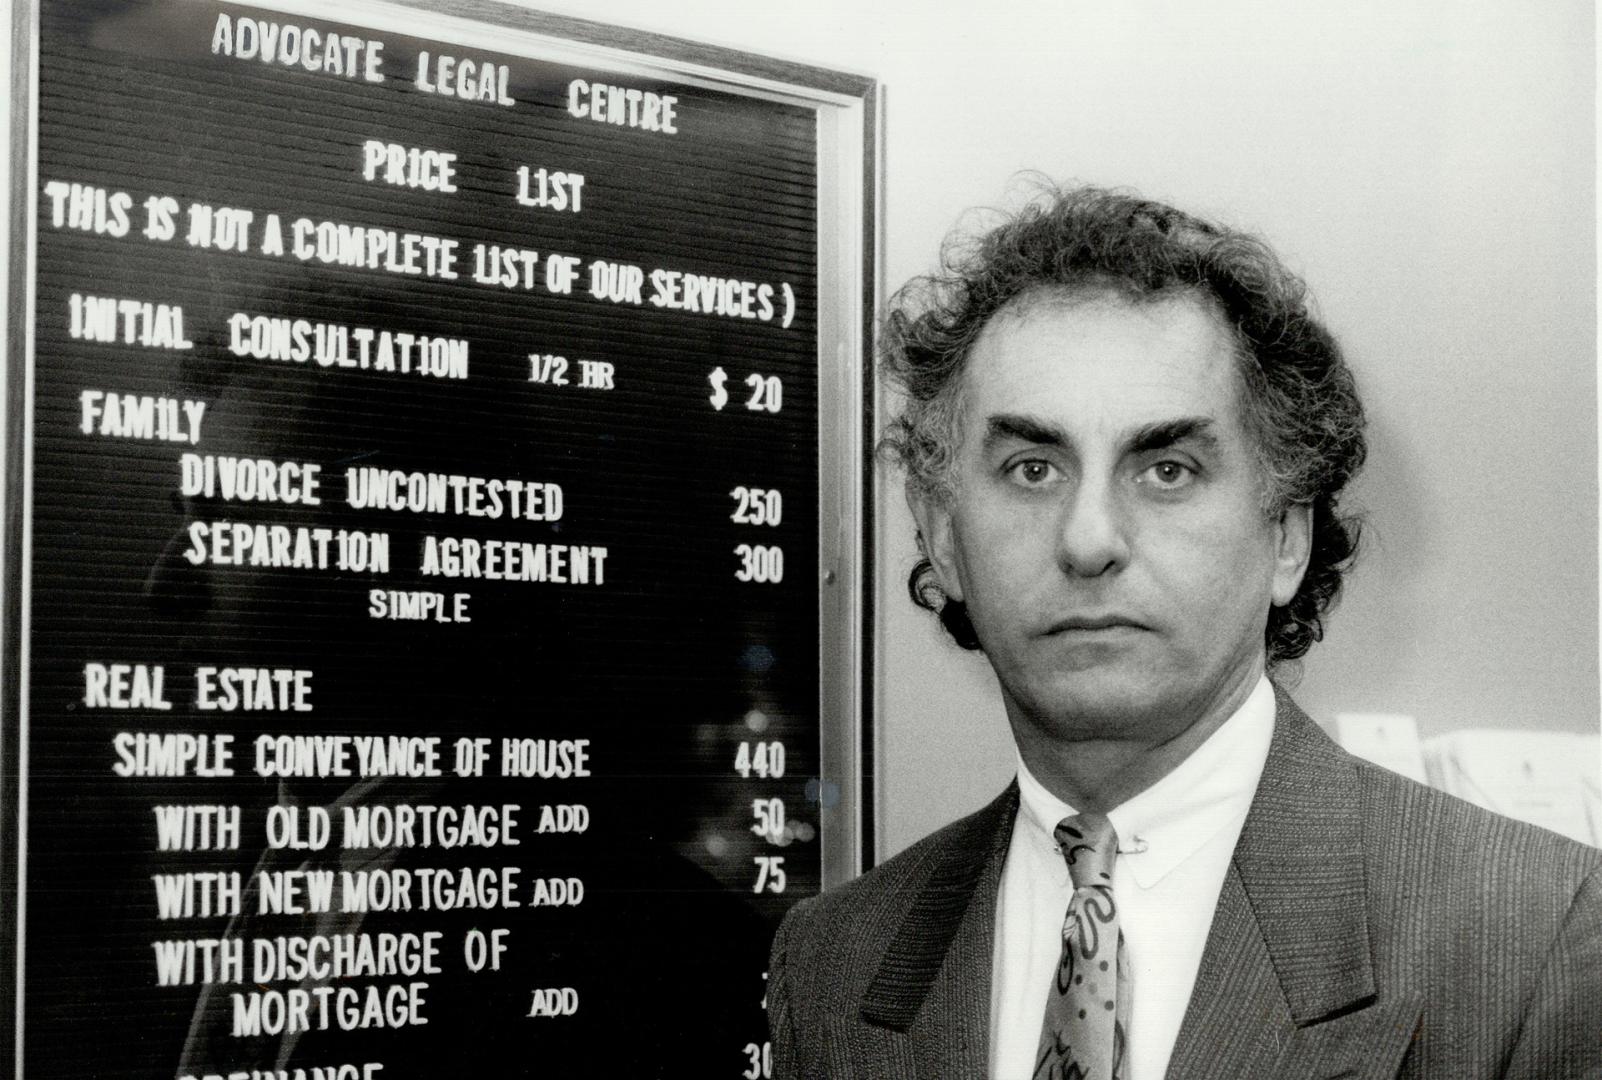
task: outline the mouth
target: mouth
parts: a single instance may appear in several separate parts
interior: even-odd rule
[[[1048,630],[1050,634],[1073,633],[1088,633],[1145,630],[1146,626],[1131,618],[1116,614],[1104,614],[1100,615],[1078,615],[1065,618],[1051,625]]]

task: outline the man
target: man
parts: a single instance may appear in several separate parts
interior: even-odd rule
[[[1338,499],[1364,458],[1363,413],[1335,340],[1307,312],[1303,285],[1260,243],[1152,202],[1091,188],[1051,192],[898,295],[888,325],[886,366],[908,400],[885,442],[903,466],[924,557],[910,589],[964,647],[981,649],[996,672],[1019,757],[1018,780],[989,807],[932,835],[846,887],[796,906],[774,941],[769,998],[777,1077],[992,1077],[996,1080],[1238,1080],[1257,1077],[1602,1078],[1602,853],[1434,792],[1340,751],[1267,676],[1316,641],[1357,541]]]

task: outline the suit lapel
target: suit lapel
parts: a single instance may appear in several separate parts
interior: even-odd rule
[[[1226,875],[1196,981],[1166,1074],[1169,1080],[1224,1080],[1228,1078],[1268,1076],[1295,1027],[1276,975],[1268,948],[1236,866],[1232,864]]]
[[[945,1077],[983,1077],[987,1067],[995,907],[1001,873],[1018,804],[1016,782],[995,801],[952,831],[936,857],[932,870],[887,951],[863,1001],[859,1016],[869,1024],[906,1034],[914,1057],[923,1074]]]
[[[1196,982],[1169,1066],[1168,1080],[1231,1080],[1240,1076],[1333,1077],[1393,1077],[1418,1018],[1419,1000],[1378,1000],[1368,922],[1359,777],[1354,760],[1340,751],[1276,686],[1276,724],[1269,755],[1222,890]]]

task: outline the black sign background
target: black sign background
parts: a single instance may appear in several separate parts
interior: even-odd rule
[[[819,890],[820,708],[817,114],[806,107],[231,5],[46,3],[40,13],[29,691],[23,1057],[27,1077],[159,1077],[381,1063],[383,1080],[456,1074],[737,1076],[761,1067],[763,972],[770,932],[788,903]],[[261,913],[255,881],[261,873],[517,867],[521,907],[365,914],[327,913]],[[234,355],[228,320],[241,313],[468,341],[468,378],[440,378]],[[352,507],[346,503],[345,469],[362,467],[560,484],[565,509],[555,522]],[[441,778],[277,780],[252,771],[258,735],[439,735]],[[224,521],[388,534],[389,572],[194,564],[193,524]],[[439,933],[438,973],[257,982],[255,942],[283,936]],[[497,806],[517,803],[516,847],[355,849],[341,847],[343,812],[363,806]],[[426,536],[605,548],[604,583],[561,584],[423,577]],[[383,41],[383,83],[213,53],[220,14]],[[456,281],[296,258],[292,222],[304,218],[457,240]],[[320,507],[182,495],[183,453],[320,465]],[[234,735],[231,778],[116,776],[118,733]],[[312,712],[198,711],[198,667],[310,669]],[[72,336],[73,294],[181,307],[187,351]],[[120,436],[84,411],[85,390],[206,403],[197,443]],[[765,284],[776,308],[768,319],[656,308],[649,300],[656,267]],[[575,78],[676,97],[676,135],[573,117],[566,105]],[[506,65],[513,107],[424,93],[411,81],[423,51]],[[363,144],[370,139],[455,154],[456,194],[363,180]],[[155,806],[239,806],[243,832],[237,850],[158,851]],[[156,942],[244,942],[242,980],[159,986]],[[159,919],[154,875],[238,873],[240,913]],[[589,740],[591,777],[508,779],[501,776],[500,739]],[[425,1024],[345,1030],[351,1015],[331,992],[423,982]],[[169,709],[90,707],[86,665],[159,666]],[[131,196],[127,236],[53,220],[52,182]],[[469,624],[370,618],[372,589],[468,593]],[[234,996],[309,994],[311,1030],[236,1036]],[[518,205],[518,166],[584,175],[580,212]],[[251,211],[246,251],[224,251],[189,242],[191,204]],[[538,251],[532,288],[473,281],[476,243]],[[265,823],[271,807],[305,829],[318,806],[331,812],[332,840],[324,849],[270,848]],[[589,267],[596,259],[644,268],[644,303],[590,296]],[[735,522],[738,486],[783,492],[778,526]],[[783,549],[782,581],[744,581],[741,545]],[[464,944],[508,929],[498,970],[469,971]],[[531,907],[536,880],[578,879],[581,905]],[[537,833],[546,805],[588,808],[584,834]],[[484,776],[455,775],[459,738],[492,740]],[[552,252],[579,259],[572,295],[553,293],[543,275]],[[151,197],[180,206],[172,239],[145,236]],[[573,1015],[531,1017],[542,989],[577,993]],[[533,381],[531,354],[566,357],[568,385]],[[581,360],[611,364],[611,389],[581,387]],[[285,254],[262,250],[268,214],[285,230]],[[756,386],[783,388],[778,412],[752,400]],[[755,806],[785,808],[766,836]],[[782,778],[763,751],[784,744]]]

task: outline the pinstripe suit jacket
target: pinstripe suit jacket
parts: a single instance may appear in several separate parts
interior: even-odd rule
[[[1412,1080],[1602,1080],[1602,851],[1491,814],[1350,756],[1335,745],[1280,691],[1268,761],[1224,882],[1196,983],[1167,1072],[1168,1080],[1375,1080],[1400,1077]],[[769,1005],[777,1078],[953,1079],[985,1076],[996,893],[1017,805],[1016,784],[988,807],[934,834],[849,885],[796,906],[779,929],[771,959]]]

